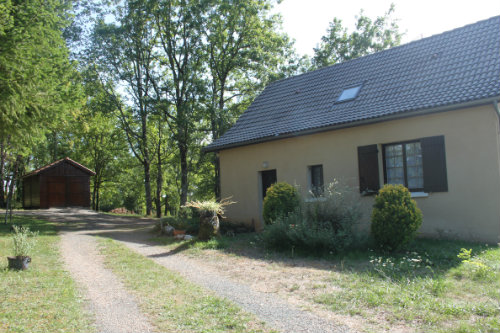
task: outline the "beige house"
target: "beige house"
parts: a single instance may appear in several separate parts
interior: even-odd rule
[[[363,225],[369,226],[373,196],[384,183],[400,183],[408,187],[423,212],[424,220],[420,231],[423,235],[484,241],[494,243],[500,242],[500,111],[497,103],[500,98],[500,17],[493,18],[374,54],[272,83],[267,87],[227,133],[205,149],[219,153],[222,197],[231,197],[237,203],[227,208],[226,216],[231,220],[262,226],[262,203],[266,188],[278,180],[298,185],[304,192],[318,192],[333,179],[340,179],[359,190],[359,199],[363,208]]]

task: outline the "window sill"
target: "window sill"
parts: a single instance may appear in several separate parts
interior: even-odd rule
[[[311,198],[306,198],[304,201],[307,203],[318,202],[322,202],[326,201],[326,198],[324,197],[309,197]]]
[[[411,192],[411,197],[413,198],[417,198],[428,197],[429,195],[428,193],[424,192]]]

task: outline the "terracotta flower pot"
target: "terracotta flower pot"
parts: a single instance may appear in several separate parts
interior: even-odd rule
[[[7,257],[8,259],[8,269],[24,270],[28,269],[28,266],[31,261],[31,257],[27,256],[20,256],[16,257]]]
[[[180,235],[184,235],[186,232],[186,230],[174,230],[173,233],[174,236]]]

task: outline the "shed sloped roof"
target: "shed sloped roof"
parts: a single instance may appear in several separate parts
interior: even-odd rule
[[[28,173],[23,176],[23,178],[31,176],[42,173],[62,163],[66,162],[83,171],[91,175],[95,175],[95,172],[67,157],[64,158],[56,161]]]
[[[212,151],[273,139],[334,126],[354,124],[364,121],[417,111],[467,103],[500,96],[500,15],[489,19],[363,57],[272,83],[262,92],[242,115],[231,129],[220,138],[206,147],[205,150]],[[362,85],[358,95],[354,100],[339,103],[335,102],[345,88]]]

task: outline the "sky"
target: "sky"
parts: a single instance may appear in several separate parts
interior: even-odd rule
[[[389,8],[391,3],[395,3],[395,10],[393,17],[399,19],[398,23],[401,31],[406,33],[402,40],[402,44],[446,31],[495,16],[500,15],[500,0],[353,0],[285,0],[276,6],[274,12],[281,13],[283,20],[283,31],[296,40],[295,47],[299,54],[313,55],[313,49],[320,41],[321,37],[325,34],[330,22],[336,17],[342,20],[344,26],[353,31],[356,17],[362,8],[365,15],[373,19],[384,14]]]

